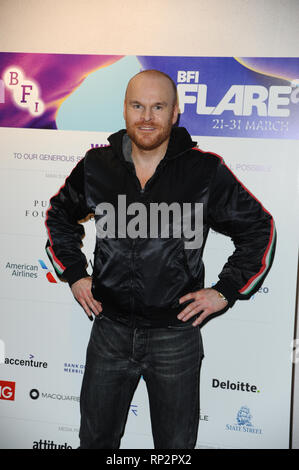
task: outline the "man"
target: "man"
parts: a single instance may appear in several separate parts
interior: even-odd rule
[[[148,391],[154,446],[161,449],[194,448],[197,437],[199,414],[199,374],[203,351],[199,325],[211,315],[221,312],[232,306],[237,299],[248,298],[260,287],[272,263],[275,245],[275,230],[272,217],[233,175],[218,156],[199,151],[185,128],[174,127],[179,113],[175,83],[166,74],[153,70],[139,73],[131,79],[127,87],[124,105],[125,128],[109,137],[109,147],[91,149],[73,171],[57,195],[52,198],[46,221],[49,237],[47,251],[59,273],[69,282],[74,296],[91,319],[95,317],[87,352],[86,365],[81,394],[80,448],[118,448],[123,434],[129,406],[141,374],[145,380]],[[213,288],[204,288],[203,247],[210,227],[231,237],[236,249],[223,268]],[[84,230],[78,222],[90,213],[95,215],[97,234],[92,278],[87,274],[85,257],[79,249]],[[158,213],[160,208],[161,219],[153,218]]]

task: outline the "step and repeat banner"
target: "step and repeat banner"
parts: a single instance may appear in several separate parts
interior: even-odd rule
[[[205,353],[201,374],[200,394],[201,398],[200,421],[197,448],[289,448],[292,377],[292,343],[294,331],[298,237],[298,222],[299,58],[129,56],[17,53],[0,53],[0,99],[1,184],[0,277],[1,281],[0,358],[0,448],[74,449],[79,446],[78,432],[80,420],[79,397],[85,362],[85,353],[92,324],[72,296],[68,284],[59,280],[45,253],[46,233],[44,223],[50,197],[58,191],[67,176],[90,147],[107,145],[107,136],[125,126],[122,114],[124,94],[128,79],[141,70],[155,68],[168,73],[177,85],[181,111],[180,125],[186,127],[200,148],[221,155],[232,171],[274,216],[278,235],[276,255],[273,266],[263,286],[250,300],[239,302],[226,313],[208,322],[202,329]],[[153,448],[146,385],[141,377],[130,408],[121,448]],[[206,286],[212,286],[233,247],[231,240],[212,231],[205,248]],[[84,223],[86,233],[83,243],[91,274],[95,236],[94,221]]]

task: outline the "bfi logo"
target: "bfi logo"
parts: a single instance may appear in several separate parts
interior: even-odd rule
[[[15,104],[22,109],[27,109],[32,116],[40,116],[44,111],[45,106],[43,102],[40,98],[40,89],[35,81],[26,79],[23,72],[19,67],[11,66],[4,72],[3,79],[0,80],[0,104],[5,102],[5,87],[11,91]]]
[[[15,397],[15,382],[7,381],[1,381],[0,379],[0,398],[1,400],[5,400],[14,401]]]

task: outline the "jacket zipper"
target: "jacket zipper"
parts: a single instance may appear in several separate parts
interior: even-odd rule
[[[133,239],[132,243],[131,260],[131,278],[130,282],[131,292],[130,300],[131,316],[134,323],[135,323],[135,314],[134,309],[135,307],[134,288],[135,255],[135,249],[136,239]],[[125,165],[128,171],[135,177],[135,181],[139,190],[139,194],[143,195],[145,192],[146,186],[155,179],[158,175],[160,171],[168,162],[162,160],[159,164],[151,178],[145,184],[144,188],[142,188],[140,181],[137,176],[134,168],[129,168]],[[183,151],[176,155],[177,157],[184,153],[190,149]]]

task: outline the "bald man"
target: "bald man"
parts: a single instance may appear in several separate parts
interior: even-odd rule
[[[169,76],[159,71],[151,70],[139,73],[131,79],[127,87],[123,113],[127,128],[109,136],[109,147],[91,149],[73,171],[57,195],[52,198],[46,221],[48,233],[47,252],[57,271],[70,285],[74,296],[91,320],[95,318],[88,347],[80,401],[81,415],[80,448],[119,449],[132,397],[140,378],[144,378],[148,392],[154,447],[158,449],[192,449],[196,446],[199,418],[199,381],[203,350],[200,325],[212,315],[223,313],[239,299],[247,299],[259,289],[272,264],[276,239],[273,218],[234,176],[217,155],[199,151],[185,128],[175,127],[179,111],[175,84]],[[203,248],[210,228],[228,235],[235,243],[235,250],[229,258],[213,287],[204,287]],[[86,259],[79,246],[85,229],[78,222],[89,214],[94,214],[96,227],[96,242],[92,277],[86,271]]]

